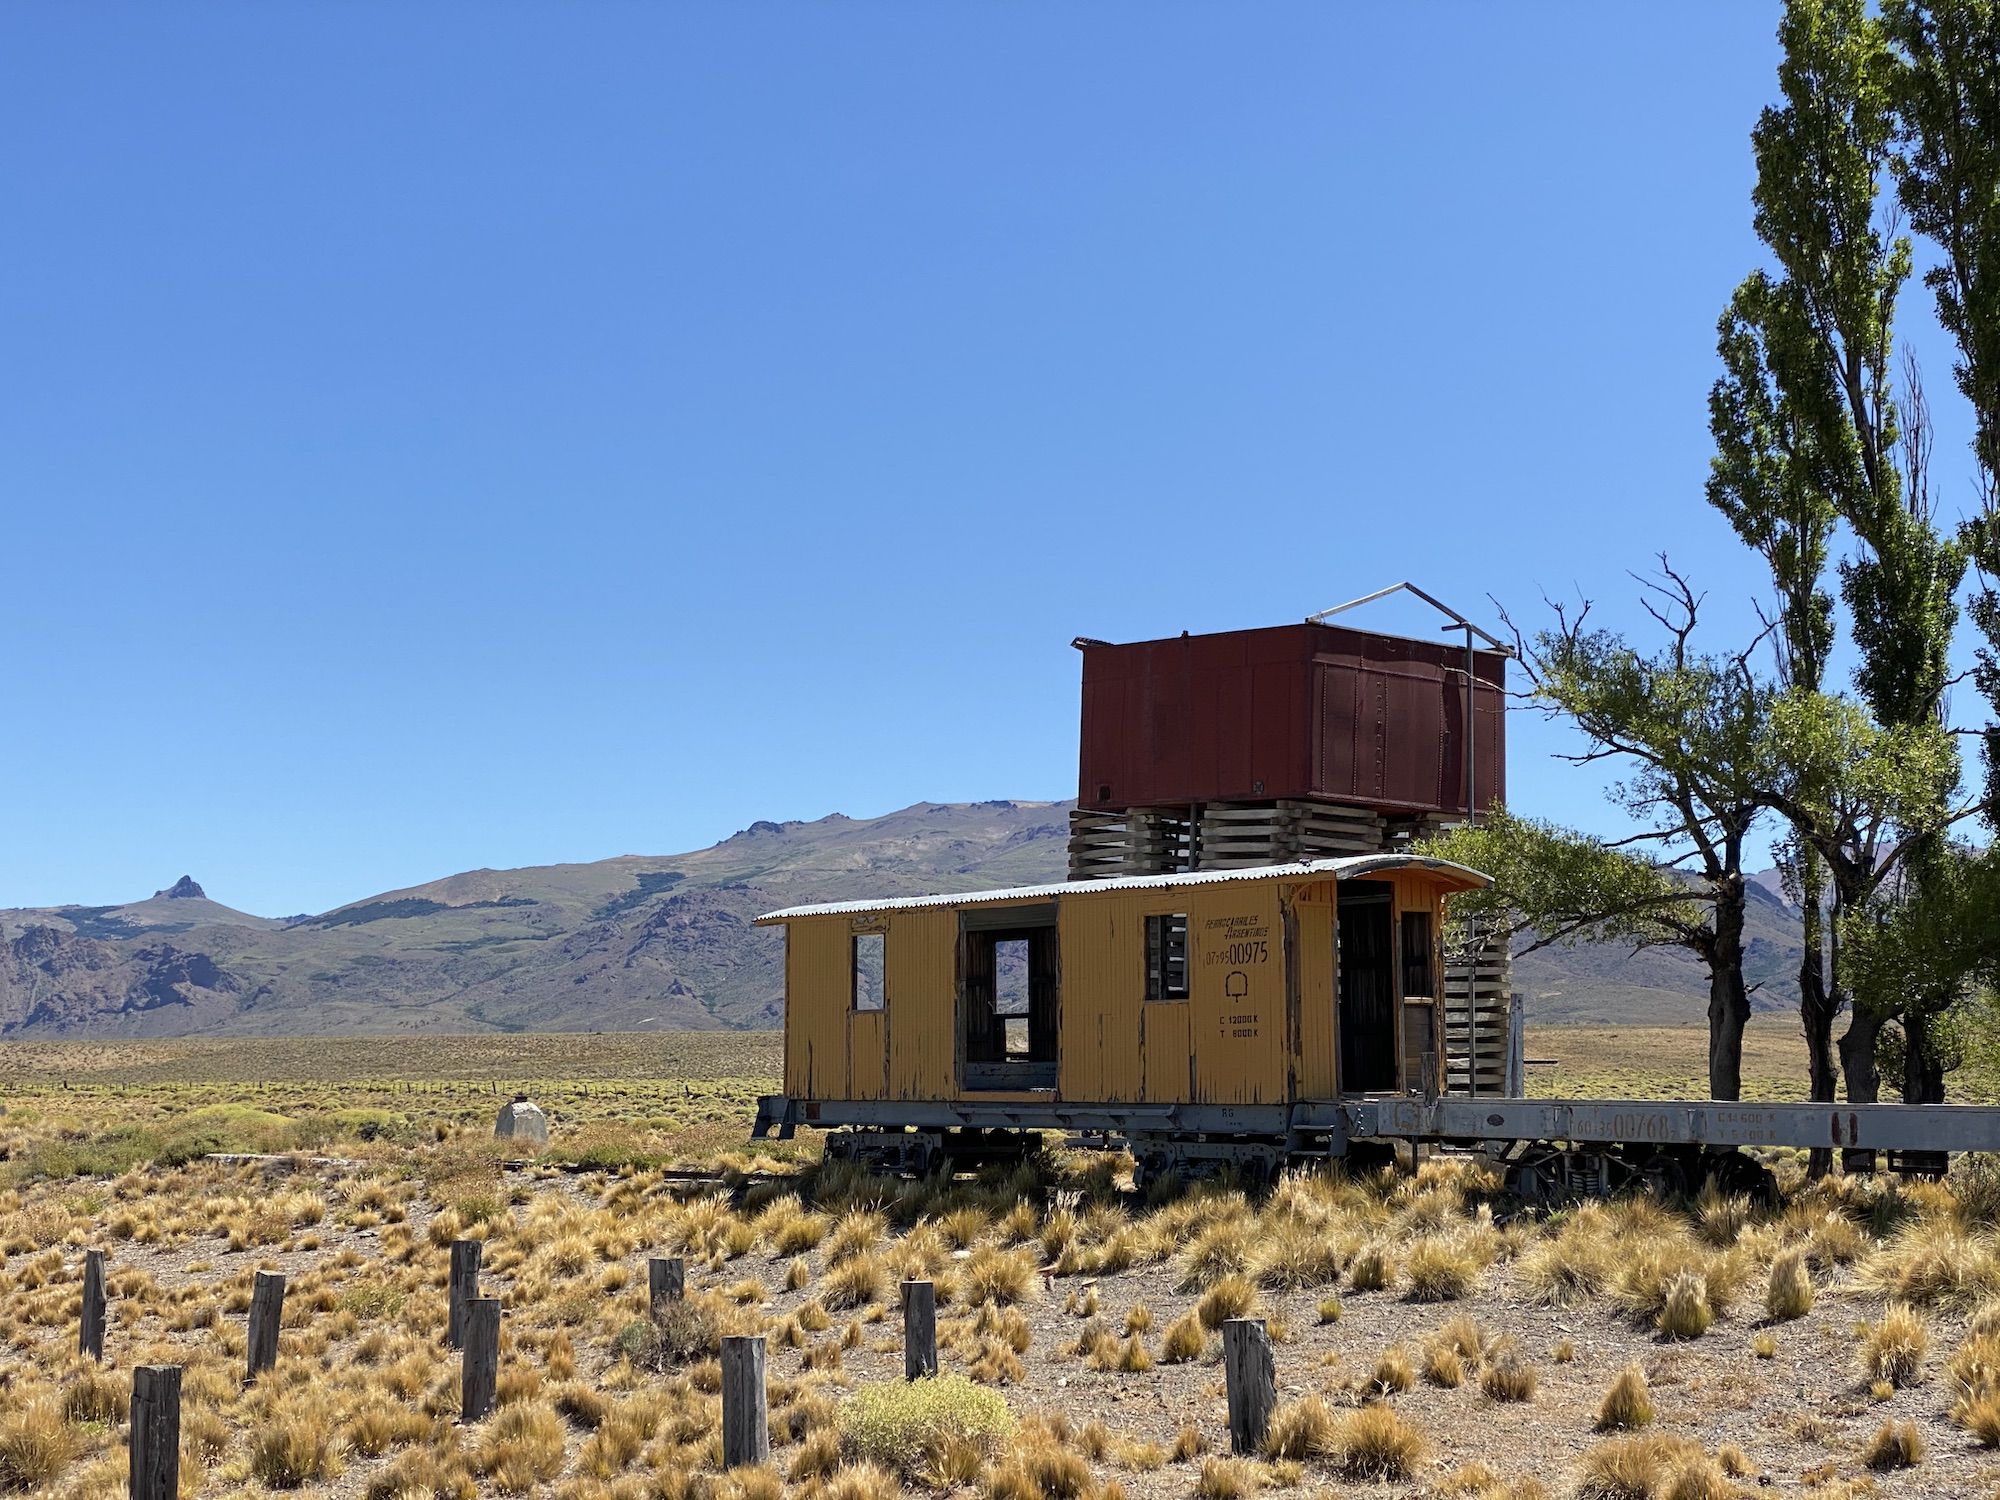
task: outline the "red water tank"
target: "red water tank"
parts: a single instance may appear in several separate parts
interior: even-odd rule
[[[1214,802],[1313,799],[1407,812],[1463,812],[1466,801],[1466,652],[1459,642],[1408,639],[1313,622],[1121,644],[1078,641],[1083,656],[1079,806],[1107,812]],[[1474,652],[1473,756],[1476,804],[1482,811],[1505,796],[1504,654],[1483,648]]]

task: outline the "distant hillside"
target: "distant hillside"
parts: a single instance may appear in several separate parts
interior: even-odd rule
[[[866,821],[834,815],[809,823],[760,823],[697,853],[454,875],[425,885],[382,893],[321,914],[282,920],[251,916],[214,901],[190,878],[128,906],[0,910],[0,1038],[764,1028],[779,1022],[782,937],[749,925],[755,914],[789,904],[854,895],[981,889],[1062,878],[1069,803],[997,801],[973,804],[921,804]],[[1697,1021],[1704,1012],[1705,982],[1691,957],[1597,947],[1529,955],[1516,968],[1534,1020]],[[1753,978],[1768,977],[1760,1003],[1790,1005],[1787,972],[1796,965],[1797,923],[1780,896],[1753,891]]]

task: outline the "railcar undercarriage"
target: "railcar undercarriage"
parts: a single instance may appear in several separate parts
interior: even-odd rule
[[[1848,1169],[1937,1174],[1955,1151],[2000,1151],[2000,1108],[1965,1106],[1747,1104],[1701,1101],[1543,1100],[1392,1096],[1265,1106],[1143,1105],[960,1101],[925,1103],[797,1100],[768,1095],[760,1100],[754,1138],[790,1138],[801,1123],[829,1130],[827,1156],[918,1176],[1023,1159],[1041,1147],[1044,1132],[1067,1132],[1075,1142],[1131,1151],[1137,1185],[1224,1174],[1249,1183],[1272,1180],[1285,1166],[1340,1161],[1371,1164],[1440,1150],[1483,1154],[1504,1171],[1509,1191],[1531,1205],[1550,1205],[1644,1186],[1663,1196],[1691,1195],[1711,1180],[1726,1191],[1767,1198],[1775,1191],[1771,1173],[1748,1148],[1838,1148]]]

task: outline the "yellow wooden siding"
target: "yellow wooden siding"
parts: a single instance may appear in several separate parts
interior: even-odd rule
[[[849,1041],[847,1020],[851,1005],[851,951],[846,923],[838,917],[815,917],[787,923],[787,1086],[796,1076],[802,1097],[833,1099],[848,1098]]]
[[[1059,909],[1059,939],[1062,958],[1058,1053],[1060,1098],[1088,1101],[1133,1102],[1144,1096],[1139,1015],[1144,1002],[1144,909],[1138,893],[1106,892],[1102,896],[1066,897]]]
[[[1193,1070],[1191,1040],[1191,1004],[1187,1002],[1150,1002],[1143,1007],[1140,1037],[1144,1069],[1144,1097],[1147,1102],[1189,1102],[1193,1097]]]
[[[1191,1030],[1197,1100],[1204,1103],[1280,1102],[1286,1095],[1288,1035],[1282,933],[1275,882],[1246,881],[1194,888],[1190,914]]]
[[[1338,1089],[1336,894],[1332,881],[1288,882],[1273,879],[1158,889],[1067,892],[1059,900],[1058,1098],[1074,1102],[1261,1103],[1334,1096]],[[793,1096],[826,1099],[948,1100],[965,1096],[957,1086],[959,907],[939,906],[853,917],[836,913],[787,921],[785,1083]],[[1146,1000],[1146,917],[1178,913],[1189,916],[1190,1001]],[[856,1012],[852,1008],[852,935],[863,929],[885,932],[884,1012]],[[1441,936],[1441,894],[1453,884],[1403,870],[1386,876],[1392,887],[1392,931],[1398,943],[1403,910],[1428,909]]]
[[[1335,983],[1335,910],[1330,882],[1300,891],[1293,903],[1294,948],[1291,955],[1293,988],[1299,1009],[1299,1055],[1297,1061],[1297,1087],[1301,1098],[1333,1098],[1337,1085],[1337,995]]]
[[[889,927],[885,955],[888,1020],[888,1097],[899,1100],[936,1100],[956,1097],[957,955],[958,914],[950,908],[927,908],[895,914]]]
[[[880,1100],[886,1094],[887,1050],[885,1035],[885,1011],[850,1011],[848,1017],[849,1063],[847,1097],[859,1100]]]

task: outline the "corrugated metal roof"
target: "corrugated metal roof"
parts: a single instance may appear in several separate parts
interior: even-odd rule
[[[815,915],[860,914],[941,906],[955,906],[1121,890],[1173,888],[1254,879],[1330,876],[1336,879],[1359,878],[1372,873],[1404,869],[1434,871],[1456,875],[1481,888],[1492,883],[1487,875],[1453,862],[1418,855],[1387,853],[1322,859],[1266,866],[1064,882],[1015,888],[803,905],[762,914],[754,922],[764,924]]]

